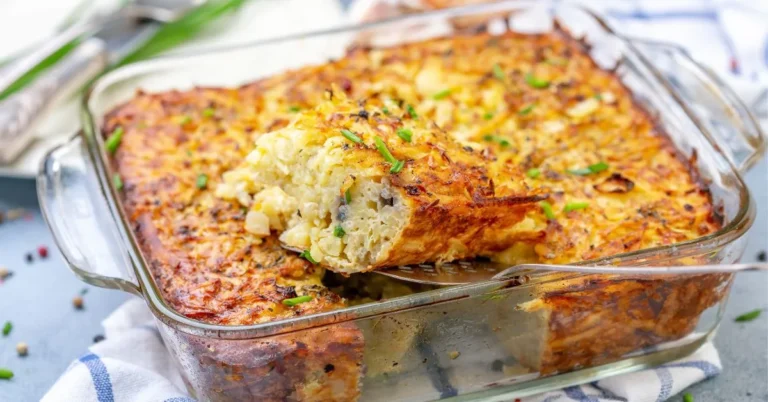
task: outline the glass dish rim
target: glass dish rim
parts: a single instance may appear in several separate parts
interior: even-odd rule
[[[298,317],[255,324],[232,326],[207,323],[186,317],[167,304],[156,285],[142,252],[127,220],[118,194],[109,183],[109,159],[104,151],[103,140],[89,105],[92,97],[112,85],[145,72],[153,72],[219,53],[244,50],[266,45],[315,37],[354,32],[403,22],[465,16],[500,11],[513,12],[535,7],[553,6],[552,2],[536,2],[512,0],[496,3],[473,5],[396,17],[368,23],[347,25],[328,29],[272,38],[207,50],[196,54],[166,57],[140,62],[119,68],[103,76],[93,83],[82,98],[81,108],[82,134],[90,162],[96,172],[101,190],[121,237],[122,246],[129,255],[141,292],[156,317],[173,328],[192,335],[230,339],[251,339],[339,324],[365,318],[479,295],[487,292],[518,285],[519,281],[514,278],[502,282],[492,281],[451,287],[410,295],[376,303],[371,303]],[[739,171],[718,145],[715,150],[724,157],[741,190],[739,196],[740,204],[738,212],[732,221],[724,225],[716,232],[683,242],[628,252],[577,263],[587,265],[613,265],[641,260],[650,257],[652,261],[665,256],[678,258],[702,249],[712,249],[729,243],[742,236],[752,224],[755,211],[754,201]],[[619,34],[601,17],[582,5],[555,5],[556,8],[575,8],[586,14],[601,26],[605,33],[626,43],[630,51],[635,53],[654,72],[658,72],[631,43],[640,41]],[[535,275],[526,284],[588,276],[584,274]],[[684,108],[687,115],[700,131],[695,135],[704,135],[707,140],[716,146],[716,140],[700,122],[699,118]],[[667,83],[659,80],[671,95],[674,91]],[[682,105],[679,99],[673,96],[678,103]]]

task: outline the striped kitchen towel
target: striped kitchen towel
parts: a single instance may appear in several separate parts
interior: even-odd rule
[[[42,402],[111,402],[115,401],[132,402],[194,402],[185,389],[179,373],[163,343],[151,313],[143,300],[133,299],[123,305],[103,322],[106,339],[92,346],[88,352],[71,364],[43,398]],[[522,399],[523,402],[573,402],[595,402],[616,401],[643,402],[664,401],[692,384],[719,374],[722,368],[717,351],[711,344],[707,343],[691,356],[656,368],[608,378],[585,385],[569,387],[564,389]]]

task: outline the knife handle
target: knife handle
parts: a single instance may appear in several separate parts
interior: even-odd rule
[[[31,141],[33,137],[32,128],[46,110],[58,98],[77,89],[108,66],[108,57],[105,44],[100,39],[91,38],[81,44],[68,55],[43,73],[39,78],[30,85],[0,103],[0,164],[9,163],[18,156]]]

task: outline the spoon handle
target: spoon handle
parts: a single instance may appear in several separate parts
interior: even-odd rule
[[[647,267],[606,266],[551,265],[549,264],[524,264],[509,268],[495,275],[493,279],[503,279],[521,270],[526,269],[600,274],[665,275],[719,273],[732,273],[744,271],[761,271],[768,270],[768,264],[762,263],[743,263],[741,264],[719,265],[664,266],[658,267],[651,266]]]

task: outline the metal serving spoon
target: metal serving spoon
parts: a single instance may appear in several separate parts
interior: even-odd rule
[[[491,280],[503,280],[524,274],[542,270],[547,271],[572,272],[591,274],[657,275],[701,274],[712,273],[732,273],[744,271],[751,271],[768,270],[768,264],[762,263],[753,263],[722,265],[661,266],[657,267],[650,266],[642,267],[614,266],[590,266],[539,264],[523,264],[510,267],[508,264],[502,264],[484,261],[461,261],[439,265],[425,264],[398,267],[375,271],[376,273],[400,280],[416,283],[442,286],[466,284]]]

